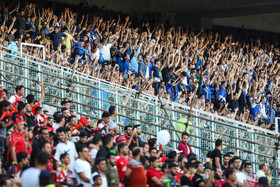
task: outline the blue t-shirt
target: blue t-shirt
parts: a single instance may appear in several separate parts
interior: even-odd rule
[[[211,101],[211,89],[210,85],[207,85],[203,84],[202,87],[202,91],[205,97],[205,99],[210,99]]]
[[[53,32],[48,35],[53,42],[53,46],[55,51],[59,45],[60,44],[62,44],[62,37],[66,37],[67,35],[62,32],[58,32],[58,33]]]
[[[222,88],[221,88],[217,91],[218,99],[219,101],[226,102],[227,92],[229,90]]]

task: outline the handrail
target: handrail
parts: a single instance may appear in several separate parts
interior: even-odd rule
[[[192,111],[195,112],[205,115],[220,119],[220,120],[224,120],[230,123],[237,124],[234,126],[238,127],[239,124],[248,128],[247,131],[252,131],[256,130],[264,132],[268,134],[272,134],[275,136],[279,134],[278,132],[273,131],[269,130],[242,122],[238,121],[225,117],[217,115],[204,111],[194,108],[192,108]],[[76,72],[75,76],[79,77],[86,80],[87,79],[90,81],[94,80],[99,81],[111,87],[112,86],[117,87],[125,92],[128,90],[132,93],[136,94],[138,92],[132,89],[121,86],[117,84],[111,83],[107,81],[81,73],[82,72]],[[187,111],[191,110],[189,106],[176,103],[165,100],[161,101],[167,105],[172,105],[175,107],[182,108]],[[158,98],[154,96],[147,93],[141,93],[141,94],[139,98],[145,99],[145,97],[151,99],[150,103],[154,103],[152,100],[154,100],[158,102]],[[168,110],[173,110],[180,113],[183,113],[183,111],[179,111],[175,109],[173,109],[165,108]],[[45,64],[41,64],[41,65],[46,67],[47,68],[55,68],[49,66]],[[48,62],[48,63],[57,67],[57,64],[51,63],[53,62]],[[37,64],[38,62],[32,60],[28,60],[33,63]],[[11,56],[16,56],[14,57],[21,58],[17,56],[7,53],[5,53]],[[73,71],[69,68],[65,68],[71,73]],[[63,71],[64,71],[63,68],[65,67],[60,67],[59,69]],[[29,56],[31,55],[27,55],[23,53],[24,55]],[[0,44],[0,49],[2,46]],[[4,47],[2,48],[4,48],[8,48]],[[79,74],[81,75],[76,75]],[[86,85],[89,86],[91,85]]]

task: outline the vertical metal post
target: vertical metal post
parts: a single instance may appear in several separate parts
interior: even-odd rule
[[[279,126],[278,121],[279,117],[275,117],[275,130],[277,135],[279,133],[278,124]]]
[[[78,92],[77,97],[78,103],[83,103],[81,100],[82,95],[81,97],[80,95],[81,91],[81,89],[78,85],[77,88],[75,85],[74,89],[76,89],[77,94]],[[80,112],[81,114],[81,108],[82,106],[78,104],[77,109],[79,114]],[[80,78],[81,77],[77,76],[77,82],[80,82]]]
[[[252,143],[252,145],[251,149],[253,153],[252,156],[251,160],[252,158],[252,161],[255,161],[255,154],[256,150],[255,152],[255,147],[254,143]],[[252,132],[251,136],[252,142],[256,142],[255,141],[254,132],[253,134]],[[254,173],[255,171],[256,173],[256,164],[253,164],[252,168]]]
[[[239,138],[238,140],[239,134],[239,129],[237,128],[236,127],[235,134],[236,145],[235,148],[236,146],[235,154],[239,156],[240,156],[239,153],[239,149],[236,148],[239,148]],[[236,123],[235,125],[237,126]]]
[[[176,145],[176,141],[177,137],[175,131],[172,131],[172,137],[174,138],[173,147],[176,148],[177,146]],[[176,120],[175,115],[174,109],[174,105],[172,102],[172,114],[171,118],[172,120]],[[173,121],[170,122],[173,124],[170,124],[174,127],[175,127],[175,123],[174,125]],[[167,118],[169,118],[168,115]],[[177,130],[176,128],[175,130]]]
[[[101,100],[99,99],[98,102],[98,107],[96,107],[102,109],[102,107]],[[97,98],[101,98],[102,98],[101,94],[102,94],[100,89],[98,91],[98,97]],[[100,120],[102,115],[102,110],[100,110],[98,111],[99,117]],[[99,89],[101,87],[101,83],[99,79],[98,81],[98,85]]]
[[[197,137],[201,137],[199,135],[199,129],[197,128],[199,125],[198,120],[197,116],[198,118],[198,114],[199,113],[195,112],[195,118],[196,116],[195,123],[196,124],[192,124],[193,126],[194,129],[195,127],[195,134]],[[200,147],[199,144],[200,146],[201,139],[196,138],[196,147]],[[201,155],[201,153],[199,149],[197,148],[195,148],[195,151],[196,155]],[[188,120],[187,122],[189,124],[190,124]]]
[[[24,74],[25,80],[24,81],[25,93],[27,93],[27,89],[25,88],[29,88],[30,85],[28,85],[28,80],[25,78],[30,76],[28,76],[28,71],[30,70],[27,69],[28,65],[28,61],[27,56],[25,56],[24,61],[25,61],[24,66]]]
[[[215,129],[215,122],[214,124],[213,119],[214,121],[213,116],[210,117],[211,123],[210,122],[211,126],[211,129],[212,133],[211,131],[211,136],[212,144],[211,142],[212,148],[213,150],[215,146],[215,133],[214,135]]]

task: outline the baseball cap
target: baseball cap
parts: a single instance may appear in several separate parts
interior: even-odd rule
[[[178,149],[174,149],[171,151],[175,151],[178,155],[179,154],[183,152],[182,149],[180,152]]]

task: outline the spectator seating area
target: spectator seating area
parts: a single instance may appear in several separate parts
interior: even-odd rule
[[[264,89],[264,86],[277,83],[277,64],[273,62],[269,65],[270,59],[275,60],[278,48],[272,47],[268,60],[262,55],[268,51],[260,50],[261,46],[252,44],[244,47],[242,42],[232,45],[232,38],[204,31],[196,33],[180,28],[169,28],[155,22],[155,26],[150,26],[148,21],[140,27],[134,27],[128,16],[123,24],[119,18],[116,22],[112,18],[107,22],[106,18],[97,17],[89,14],[84,16],[67,9],[60,15],[55,16],[52,9],[36,9],[40,5],[31,4],[13,6],[14,10],[7,9],[8,2],[2,6],[4,15],[9,15],[11,20],[4,16],[2,24],[2,37],[3,51],[7,62],[1,61],[1,128],[1,185],[12,184],[26,186],[68,185],[101,186],[138,186],[154,185],[163,186],[198,186],[203,184],[207,186],[219,186],[233,184],[239,186],[255,186],[257,181],[262,185],[277,184],[271,178],[275,175],[264,162],[259,162],[257,168],[254,156],[246,156],[242,163],[247,148],[240,148],[238,144],[233,146],[225,144],[224,137],[214,133],[211,142],[207,134],[211,129],[207,120],[201,120],[202,127],[198,128],[198,123],[190,124],[192,117],[183,123],[197,129],[207,128],[206,134],[200,133],[200,137],[192,130],[187,128],[178,131],[173,125],[160,125],[161,129],[172,128],[176,134],[180,133],[180,139],[170,151],[163,146],[158,146],[155,138],[150,136],[145,141],[143,136],[141,116],[136,120],[128,113],[118,113],[123,107],[112,106],[112,100],[108,97],[111,87],[107,85],[98,85],[88,79],[86,83],[76,77],[72,80],[73,85],[65,86],[72,83],[59,76],[55,77],[56,67],[74,69],[79,72],[146,93],[158,95],[163,101],[168,100],[224,116],[268,129],[275,128],[269,120],[260,115],[262,102],[276,104],[278,96],[278,88]],[[17,54],[21,42],[42,44],[46,46],[46,59],[41,66],[37,65],[42,51],[35,47],[24,47],[23,52],[29,54],[28,63],[32,68],[26,70],[26,61],[10,54]],[[101,115],[92,115],[92,109],[88,114],[80,107],[85,107],[78,97],[83,97],[86,103],[86,96],[82,95],[86,87],[91,87],[83,94],[91,93],[98,101],[91,108],[97,109]],[[203,144],[209,144],[209,140],[212,145],[205,160],[196,154]],[[259,135],[257,128],[251,132],[256,138],[260,137],[267,142],[271,134]],[[254,153],[270,164],[277,164],[264,156],[256,149]],[[267,73],[272,65],[276,73],[271,74],[275,79],[269,83],[270,77]],[[159,121],[164,124],[171,114],[161,113],[164,118]],[[42,109],[51,105],[55,108],[55,113]],[[233,150],[222,155],[223,145]],[[216,128],[222,130],[224,125],[220,122],[215,124]],[[271,93],[270,100],[258,102],[259,98],[266,98]],[[73,97],[72,103],[64,99],[65,95]],[[25,29],[34,22],[35,30]],[[276,115],[277,108],[271,106],[270,111]],[[248,141],[245,135],[243,140],[235,140],[240,143]],[[244,98],[244,106],[242,110],[240,98]],[[66,89],[77,88],[79,93]],[[137,102],[127,99],[133,106]],[[189,131],[196,135],[191,135],[181,131]],[[255,146],[264,147],[258,141]],[[67,77],[74,78],[70,71]],[[116,120],[121,116],[127,120]],[[92,119],[99,119],[94,125]],[[237,126],[229,134],[236,130],[239,132]],[[198,142],[199,137],[206,140]],[[69,42],[70,46],[66,46],[65,42]],[[132,65],[137,65],[134,71]],[[143,129],[148,133],[150,129]],[[160,130],[152,129],[156,133]],[[55,99],[51,99],[53,93]],[[59,101],[59,95],[63,96]],[[83,39],[78,39],[76,35]],[[41,73],[45,74],[37,77]]]

